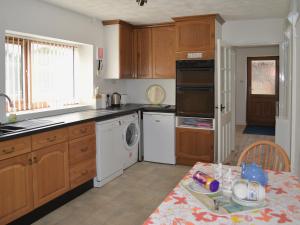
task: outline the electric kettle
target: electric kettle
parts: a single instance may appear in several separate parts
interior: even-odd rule
[[[114,92],[111,96],[111,106],[114,107],[119,107],[121,102],[121,94],[120,94],[116,92]]]

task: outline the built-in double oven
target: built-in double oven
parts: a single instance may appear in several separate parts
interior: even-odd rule
[[[176,116],[193,117],[214,118],[214,91],[214,60],[185,60],[183,61],[177,61],[176,64]]]

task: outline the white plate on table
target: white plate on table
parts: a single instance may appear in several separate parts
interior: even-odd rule
[[[262,207],[266,205],[266,204],[265,200],[259,201],[251,201],[247,200],[239,199],[233,194],[232,195],[232,200],[236,203],[243,206],[250,207]]]
[[[220,187],[218,191],[214,192],[212,192],[209,190],[196,183],[195,181],[190,181],[186,186],[189,190],[194,192],[196,193],[208,195],[216,194],[220,192]]]

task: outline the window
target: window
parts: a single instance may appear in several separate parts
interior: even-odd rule
[[[58,108],[79,103],[76,97],[74,67],[74,54],[76,47],[68,44],[48,41],[44,40],[36,40],[7,34],[5,38],[5,62],[6,92],[11,98],[14,104],[14,108],[10,108],[7,103],[6,112],[17,111],[21,111],[50,108]]]
[[[251,94],[258,95],[275,95],[276,89],[276,60],[252,60],[251,63],[251,72],[252,70],[251,83],[252,85]]]

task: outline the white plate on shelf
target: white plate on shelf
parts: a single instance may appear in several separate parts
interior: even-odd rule
[[[195,182],[196,181],[192,181],[190,182],[186,185],[189,190],[194,192],[197,193],[208,195],[216,194],[220,192],[220,188],[219,190],[215,192],[210,192],[212,191],[208,190]]]
[[[250,207],[262,207],[266,205],[266,204],[265,200],[259,201],[251,201],[240,199],[238,199],[233,193],[232,198],[232,200],[236,203],[243,206]]]
[[[166,93],[163,87],[157,84],[155,84],[150,86],[149,86],[146,92],[147,99],[148,99],[151,104],[162,104],[166,97]]]

